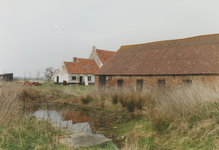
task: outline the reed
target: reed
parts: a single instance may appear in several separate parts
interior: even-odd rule
[[[30,115],[25,113],[20,107],[24,103],[19,100],[28,98],[32,99],[34,95],[33,89],[28,89],[21,87],[14,86],[14,83],[0,83],[1,88],[0,89],[0,146],[1,149],[69,149],[69,148],[58,144],[57,137],[63,134],[60,130],[55,130],[53,126],[47,121],[39,121],[35,118],[31,117]]]
[[[2,84],[1,83],[0,93],[0,147],[4,149],[8,145],[13,145],[8,141],[14,141],[11,143],[20,143],[17,141],[21,140],[20,144],[17,144],[17,147],[33,147],[42,146],[54,149],[59,146],[57,142],[53,137],[59,135],[52,128],[44,122],[40,122],[30,117],[25,118],[18,106],[23,99],[29,99],[30,102],[34,102],[35,99],[41,99],[45,96],[59,94],[53,98],[62,100],[69,96],[69,101],[78,99],[78,103],[82,105],[84,104],[91,107],[121,111],[140,113],[144,115],[143,122],[136,123],[136,127],[126,134],[127,141],[125,145],[124,149],[137,148],[143,148],[144,146],[148,149],[200,149],[215,149],[219,148],[218,134],[219,128],[219,88],[217,83],[213,84],[202,84],[194,83],[189,86],[180,86],[175,88],[159,89],[145,89],[140,92],[132,88],[125,88],[122,90],[110,89],[99,91],[93,87],[84,89],[68,87],[28,87],[15,86],[12,84]],[[25,141],[28,139],[35,139],[33,138],[39,139],[30,141],[28,146]],[[23,133],[27,132],[33,133],[27,136]],[[30,127],[34,129],[34,131],[29,131]],[[31,137],[31,135],[37,135],[37,137]]]
[[[199,83],[188,86],[180,86],[176,88],[172,89],[158,89],[151,93],[153,95],[149,101],[150,107],[144,105],[145,117],[145,123],[137,123],[133,130],[137,132],[138,136],[138,142],[133,145],[133,141],[131,146],[139,147],[139,149],[146,148],[151,149],[216,149],[219,147],[218,143],[219,119],[219,88],[217,83],[213,84],[197,84]],[[124,150],[128,150],[131,143],[129,142],[125,144]],[[128,134],[127,139],[134,137],[135,136],[128,136],[133,133],[132,129]],[[146,97],[143,104],[147,103]],[[137,130],[136,127],[140,127]]]

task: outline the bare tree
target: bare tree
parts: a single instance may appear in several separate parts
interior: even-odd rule
[[[45,76],[48,80],[48,82],[51,82],[51,79],[55,74],[57,70],[56,70],[52,67],[47,67],[45,70],[44,75],[45,73]]]
[[[36,78],[38,81],[39,83],[39,79],[41,71],[38,69],[36,73]]]
[[[31,72],[29,72],[29,80],[31,80]]]
[[[24,72],[24,81],[26,81],[26,72]]]

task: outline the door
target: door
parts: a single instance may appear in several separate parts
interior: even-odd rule
[[[80,76],[80,83],[78,84],[82,85],[83,80],[83,76]]]
[[[136,87],[137,92],[138,91],[142,91],[143,85],[143,80],[137,80]]]
[[[57,84],[59,84],[59,76],[57,76]]]
[[[123,79],[118,79],[117,81],[118,89],[122,89],[123,83]]]
[[[106,76],[102,76],[104,75],[100,76],[99,77],[99,89],[105,89],[106,85]]]

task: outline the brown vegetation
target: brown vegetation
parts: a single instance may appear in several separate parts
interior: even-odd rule
[[[48,122],[44,121],[38,121],[37,119],[33,118],[28,114],[24,110],[25,107],[22,108],[24,100],[34,100],[35,98],[39,98],[38,93],[34,89],[30,88],[25,88],[17,86],[13,83],[0,83],[0,140],[0,149],[59,149],[64,146],[59,145],[55,137],[59,137],[61,131],[56,131]]]
[[[92,100],[93,102],[93,97],[90,95],[85,95],[87,96],[83,96],[82,95],[81,100],[83,104],[87,104],[91,102]]]
[[[23,85],[37,86],[42,85],[38,82],[36,82],[32,81],[34,82],[24,81],[26,82],[18,82],[18,84]]]
[[[155,118],[159,117],[169,119],[173,119],[179,117],[185,117],[189,115],[197,115],[202,116],[203,110],[209,110],[213,109],[212,104],[219,102],[219,88],[216,84],[210,86],[199,84],[194,84],[190,86],[180,86],[174,89],[158,89],[156,90],[146,89],[141,92],[139,92],[131,88],[127,88],[122,90],[116,91],[118,90],[109,89],[105,91],[99,91],[95,89],[92,89],[86,92],[81,96],[79,96],[81,100],[85,104],[91,104],[89,105],[97,104],[97,102],[102,102],[98,104],[103,105],[103,101],[108,107],[106,108],[112,108],[116,106],[116,105],[121,106],[125,108],[130,112],[134,112],[134,109],[142,110],[151,118]],[[209,115],[208,113],[204,115]]]
[[[23,101],[24,100],[33,102],[36,100],[42,100],[47,92],[50,96],[54,95],[54,99],[56,98],[60,99],[64,96],[71,95],[68,102],[75,101],[79,104],[83,104],[100,109],[109,109],[117,111],[124,111],[144,114],[149,123],[137,127],[129,132],[126,136],[128,143],[125,147],[125,149],[129,149],[129,147],[138,147],[138,140],[142,138],[146,139],[150,138],[157,139],[152,141],[158,145],[158,148],[164,148],[168,149],[181,147],[182,149],[193,148],[192,145],[201,146],[210,140],[210,145],[214,148],[219,148],[219,142],[217,138],[219,129],[219,88],[217,84],[211,85],[193,84],[189,86],[183,86],[172,89],[158,89],[156,90],[146,89],[141,92],[136,91],[133,89],[124,89],[119,91],[111,89],[103,91],[99,91],[93,88],[86,90],[73,90],[69,88],[55,89],[56,88],[37,89],[34,87],[25,88],[21,86],[14,87],[13,83],[2,85],[0,89],[0,99],[5,99],[1,102],[2,110],[0,118],[0,123],[10,125],[10,115],[15,117],[20,113],[17,107],[17,100]],[[150,142],[145,144],[150,150]],[[13,110],[13,113],[8,114],[8,110]],[[166,143],[158,143],[162,139]],[[147,132],[144,126],[150,128]],[[185,145],[191,145],[190,147],[185,147]]]

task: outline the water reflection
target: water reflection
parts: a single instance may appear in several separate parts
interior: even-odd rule
[[[71,132],[76,133],[84,132],[91,133],[92,133],[91,127],[90,126],[88,122],[79,123],[75,124],[72,124],[72,120],[63,121],[59,113],[55,110],[39,110],[35,112],[34,112],[32,116],[35,116],[37,119],[42,120],[49,120],[56,128],[60,128],[62,130]]]
[[[91,127],[92,131],[98,131],[99,127],[104,127],[108,125],[112,122],[111,119],[107,118],[104,116],[95,116],[97,115],[93,116],[88,114],[84,114],[79,111],[70,111],[68,112],[66,113],[68,114],[63,114],[64,117],[63,118],[64,121],[68,120],[72,120],[72,124],[78,123],[89,122],[89,123]]]
[[[53,126],[60,129],[61,130],[70,132],[75,133],[80,133],[82,132],[91,133],[89,134],[93,133],[89,123],[88,121],[91,121],[90,118],[84,115],[77,111],[70,112],[64,117],[63,117],[55,110],[38,110],[33,113],[32,116],[36,117],[39,120],[47,120],[52,123]],[[95,135],[102,137],[106,137],[102,134],[98,134],[97,130],[95,130]],[[118,150],[118,148],[114,145],[115,150]],[[95,121],[96,120],[92,120],[92,122],[96,122],[98,119]]]
[[[118,139],[117,136],[117,129],[114,128],[117,121],[117,123],[118,123],[130,120],[136,118],[132,116],[128,116],[121,114],[115,116],[109,114],[105,112],[101,113],[90,110],[76,106],[67,106],[60,104],[61,105],[55,104],[49,104],[45,103],[45,104],[26,105],[24,108],[23,106],[24,116],[28,117],[33,116],[34,116],[40,120],[46,120],[50,121],[53,125],[54,126],[61,130],[75,133],[84,131],[90,133],[94,133],[100,136],[104,136],[102,135],[97,133],[104,133],[104,135],[108,138],[112,139],[115,144],[120,148],[124,147],[123,141],[124,143],[124,139]]]

